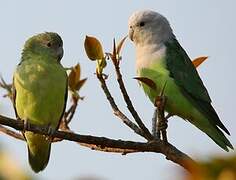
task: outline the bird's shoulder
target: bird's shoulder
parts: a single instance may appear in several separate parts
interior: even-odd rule
[[[176,39],[171,40],[173,41],[166,42],[166,48],[167,46],[166,53],[166,61],[167,67],[170,73],[170,76],[174,79],[176,84],[182,89],[193,96],[193,97],[206,102],[210,103],[212,101],[211,100],[207,91],[198,73],[191,60],[185,51]]]

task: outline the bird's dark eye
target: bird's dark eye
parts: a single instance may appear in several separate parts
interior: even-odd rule
[[[139,26],[142,27],[145,25],[145,22],[141,21],[143,22],[140,22]]]
[[[47,44],[47,47],[51,47],[52,45],[49,41]]]

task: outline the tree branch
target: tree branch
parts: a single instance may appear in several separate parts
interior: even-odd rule
[[[53,135],[50,135],[54,138],[57,138],[76,142],[84,144],[93,149],[98,150],[102,150],[108,152],[110,152],[109,150],[114,150],[113,153],[117,148],[116,152],[124,154],[132,152],[150,152],[161,153],[165,155],[167,159],[172,161],[178,164],[188,170],[192,169],[188,164],[197,164],[190,157],[183,153],[171,144],[160,141],[153,141],[146,143],[120,140],[116,140],[103,137],[99,137],[88,135],[82,135],[64,131],[55,131]],[[24,129],[24,124],[23,122],[0,115],[0,124],[11,127],[17,130],[24,130],[31,131],[36,133],[50,136],[48,131],[48,127],[37,126],[32,124],[27,125],[26,129]]]
[[[152,119],[152,133],[154,137],[160,139],[159,135],[158,137],[157,127],[157,123],[158,109],[156,108],[155,107]]]
[[[119,60],[117,58],[116,50],[115,49],[112,56],[111,56],[113,64],[115,68],[117,79],[121,92],[123,96],[124,101],[126,102],[127,106],[128,109],[139,126],[143,131],[148,140],[153,140],[154,138],[146,126],[145,126],[134,107],[130,99],[124,84],[121,72],[120,73]],[[114,46],[115,48],[115,45]]]
[[[5,134],[20,140],[24,140],[24,138],[22,134],[16,132],[5,127],[1,125],[0,126],[0,131]]]
[[[117,153],[125,154],[135,152],[137,152],[137,150],[125,149],[116,148],[108,147],[101,147],[93,144],[83,143],[77,143],[80,144],[80,145],[91,149],[94,150],[106,152],[110,152]],[[22,133],[15,132],[14,130],[10,130],[10,129],[2,125],[0,125],[0,132],[1,132],[5,134],[10,136],[19,140],[25,141],[24,137],[23,137]],[[75,133],[69,129],[65,129],[66,126],[63,126],[62,132],[66,132]],[[53,138],[53,143],[58,142],[60,142],[64,139],[58,138]],[[2,118],[6,118],[4,117],[2,116]]]
[[[134,131],[134,132],[147,139],[149,139],[149,137],[135,124],[125,116],[126,115],[122,113],[119,109],[114,100],[114,99],[111,94],[106,84],[106,82],[103,76],[104,75],[97,74],[97,78],[99,79],[101,86],[102,90],[103,88],[104,93],[106,96],[112,108],[115,115],[120,118],[123,122],[124,123]]]

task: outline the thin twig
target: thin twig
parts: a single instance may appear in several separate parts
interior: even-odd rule
[[[119,153],[123,155],[127,155],[125,154],[140,152],[137,150],[129,149],[119,148],[115,147],[117,148],[111,147],[104,147],[99,145],[84,143],[78,143],[82,146],[89,148],[93,150],[105,152]]]
[[[117,80],[119,84],[120,89],[122,93],[124,99],[127,105],[127,107],[131,113],[133,117],[139,126],[144,132],[148,138],[148,140],[153,140],[153,137],[149,130],[148,130],[142,121],[137,112],[134,108],[132,103],[130,99],[124,84],[121,73],[120,74],[120,70],[119,66],[115,66],[116,71],[117,75]]]
[[[114,100],[114,99],[111,94],[107,86],[104,77],[103,79],[103,75],[97,74],[97,78],[99,79],[101,86],[113,110],[115,116],[116,115],[118,117],[129,127],[136,133],[145,138],[148,139],[148,138],[140,128],[125,116],[126,115],[122,113],[119,109]]]
[[[6,93],[3,97],[9,97],[12,102],[12,84],[7,84],[3,78],[4,77],[0,76],[0,87],[6,90],[7,91],[7,95]]]
[[[194,161],[188,156],[177,149],[177,148],[170,144],[162,141],[153,141],[146,143],[120,140],[116,140],[103,137],[99,137],[88,135],[82,135],[64,131],[55,131],[53,135],[51,135],[48,131],[48,127],[37,126],[32,124],[28,124],[26,128],[23,122],[0,115],[0,124],[11,127],[17,130],[23,130],[31,131],[36,133],[45,135],[65,140],[94,145],[103,149],[105,148],[109,149],[110,148],[115,148],[127,150],[133,150],[139,152],[150,152],[161,153],[165,155],[167,159],[172,161],[178,164],[183,167],[187,170],[191,170],[190,169],[189,163],[194,165],[197,163]]]
[[[0,126],[0,131],[5,134],[20,140],[24,140],[24,138],[22,134],[9,129],[1,125]]]
[[[113,53],[111,57],[113,64],[115,68],[117,79],[121,92],[125,101],[127,105],[127,107],[130,112],[137,123],[141,129],[142,129],[146,136],[149,141],[153,140],[154,137],[152,135],[146,126],[145,126],[134,107],[130,99],[124,84],[121,72],[120,71],[119,63],[120,59],[117,59],[117,56],[115,43],[114,41],[114,46]]]
[[[159,109],[155,108],[152,119],[152,133],[154,137],[159,139],[159,136],[157,130],[157,122],[158,110]]]
[[[72,96],[72,104],[68,110],[64,113],[64,117],[63,118],[66,124],[67,127],[68,125],[71,121],[75,113],[78,103],[79,97],[77,97],[73,95]]]
[[[97,145],[85,143],[79,143],[78,141],[78,145],[79,144],[82,146],[89,148],[93,150],[106,152],[110,152],[117,153],[126,154],[135,152],[139,152],[137,150],[127,149],[116,148],[108,147],[102,147]],[[1,125],[0,126],[0,132],[1,132],[5,134],[10,136],[19,140],[25,141],[24,137],[23,137],[22,133],[19,133],[15,131]],[[64,139],[61,138],[53,138],[53,143],[60,142]],[[68,129],[66,132],[74,133],[74,132]]]

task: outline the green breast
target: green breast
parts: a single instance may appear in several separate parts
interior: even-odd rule
[[[67,77],[66,73],[64,69],[60,64],[55,62],[49,63],[39,60],[32,60],[30,61],[23,61],[18,67],[14,75],[14,83],[16,91],[16,97],[15,102],[18,116],[22,119],[30,121],[32,123],[44,125],[51,124],[52,128],[57,126],[64,108],[65,102],[65,96],[67,88]]]
[[[142,82],[142,86],[143,88],[145,93],[154,104],[155,101],[157,96],[159,96],[165,84],[166,84],[166,86],[164,90],[164,94],[167,98],[167,103],[165,108],[167,112],[171,112],[172,113],[180,116],[184,118],[188,118],[192,114],[186,114],[186,109],[188,109],[190,113],[191,112],[195,110],[191,108],[193,107],[192,106],[189,102],[183,95],[179,88],[174,81],[174,80],[170,75],[170,73],[166,67],[166,65],[164,59],[162,60],[155,61],[159,63],[150,65],[147,69],[147,67],[140,69],[139,74],[139,76],[148,78],[155,82],[157,88],[155,90],[151,88],[147,85],[143,83]]]
[[[165,63],[164,58],[163,58],[156,61],[151,61],[155,63],[149,65],[148,67],[144,67],[139,70],[138,72],[138,76],[143,77],[145,77],[152,80],[154,82],[155,82],[157,88],[158,89],[154,90],[148,86],[146,84],[142,83],[142,88],[143,86],[144,91],[148,96],[153,103],[155,99],[160,92],[166,81],[168,81],[169,77],[169,72],[166,68],[166,64]]]

